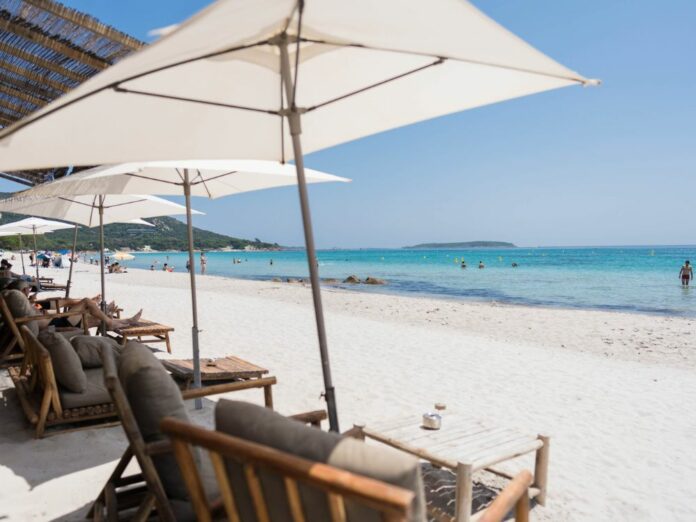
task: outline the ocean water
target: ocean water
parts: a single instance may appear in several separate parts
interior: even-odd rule
[[[683,289],[678,278],[679,269],[686,258],[696,262],[696,246],[678,247],[610,247],[430,250],[376,249],[350,250],[325,250],[318,253],[321,278],[343,279],[352,273],[363,279],[368,276],[381,278],[389,283],[384,286],[356,285],[340,285],[358,291],[415,294],[458,299],[531,305],[613,310],[689,316],[696,316],[696,287]],[[277,252],[209,252],[207,274],[246,279],[298,278],[307,277],[306,257],[303,251],[281,251]],[[187,253],[171,253],[138,253],[129,266],[148,269],[154,263],[159,270],[166,261],[178,272],[185,271]],[[469,267],[463,270],[459,264],[464,257]],[[477,269],[479,260],[484,262],[485,269]],[[242,263],[234,264],[233,259],[241,259]],[[514,261],[519,265],[516,269],[511,266]]]

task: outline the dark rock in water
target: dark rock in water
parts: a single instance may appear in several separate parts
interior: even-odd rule
[[[283,281],[279,278],[276,277],[271,280],[274,282],[281,282]]]
[[[385,285],[386,283],[387,282],[383,280],[378,278],[368,277],[364,280],[365,284],[376,285]]]
[[[300,282],[296,279],[292,278],[288,278],[287,277],[286,282],[291,283],[297,283]]]
[[[358,277],[354,275],[350,275],[342,282],[345,283],[358,284],[361,282],[359,278]]]

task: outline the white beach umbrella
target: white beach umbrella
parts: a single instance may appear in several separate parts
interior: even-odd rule
[[[135,256],[129,253],[125,252],[116,252],[112,257],[118,261],[129,261],[135,259]]]
[[[195,159],[248,158],[282,161],[295,158],[309,268],[331,429],[338,429],[304,171],[302,154],[426,119],[565,86],[596,84],[539,52],[463,0],[220,0],[185,22],[167,36],[109,68],[42,109],[0,132],[0,170],[14,170],[70,165],[89,165],[179,157]]]
[[[33,240],[34,259],[36,271],[37,285],[39,278],[39,265],[37,255],[36,235],[52,232],[56,230],[68,229],[73,227],[73,225],[45,219],[38,217],[30,217],[0,226],[0,233],[5,232],[19,235],[20,257],[22,261],[23,274],[25,274],[24,262],[21,250],[22,249],[21,238],[22,234],[32,234]],[[12,198],[8,198],[0,201],[0,205],[7,201]],[[24,212],[15,212],[21,214],[27,214]],[[7,211],[13,212],[8,209]]]
[[[186,213],[186,208],[170,201],[150,195],[86,195],[43,197],[32,197],[31,189],[16,194],[11,198],[0,200],[0,209],[7,212],[45,216],[60,219],[74,223],[73,256],[77,238],[77,225],[83,225],[91,228],[99,226],[100,234],[100,251],[102,310],[106,309],[104,262],[104,225],[112,223],[123,222],[127,223],[137,218],[170,215],[178,215]],[[74,262],[71,264],[65,297],[69,296]],[[65,228],[72,228],[73,225],[60,224]]]
[[[104,194],[152,193],[170,195],[185,195],[186,209],[190,209],[190,199],[192,195],[214,198],[246,192],[293,185],[298,184],[294,166],[271,161],[229,160],[182,160],[176,161],[156,161],[100,166],[33,188],[22,193],[27,197],[41,197],[71,194],[91,194],[97,191]],[[194,385],[199,386],[201,382],[200,367],[199,331],[192,222],[191,217],[187,214],[187,224],[189,255],[193,323],[192,328],[192,341],[194,368]],[[306,168],[305,175],[306,183],[346,182],[351,180]],[[196,406],[201,406],[201,402],[197,399]]]

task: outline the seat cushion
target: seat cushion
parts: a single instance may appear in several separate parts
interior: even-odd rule
[[[20,290],[3,290],[2,294],[14,319],[39,315],[41,314],[37,309],[33,307],[28,298]],[[37,336],[39,332],[39,324],[35,321],[32,321],[25,323],[26,325],[33,335]]]
[[[70,392],[81,393],[85,391],[87,386],[87,379],[81,363],[79,357],[70,343],[64,336],[58,333],[44,330],[39,333],[38,339],[41,343],[49,352],[54,372],[57,382]]]
[[[122,347],[113,339],[103,336],[76,335],[69,339],[78,356],[82,364],[83,368],[102,368],[102,360],[101,351],[104,349],[109,349],[114,351],[117,361]]]
[[[105,404],[112,402],[109,392],[104,383],[103,370],[94,368],[96,369],[88,369],[84,371],[86,379],[86,386],[84,391],[80,393],[71,392],[63,387],[59,387],[59,394],[62,407],[65,409],[77,408]]]
[[[380,446],[368,446],[364,442],[316,429],[267,409],[253,404],[222,399],[218,403],[216,409],[216,429],[227,434],[264,445],[310,460],[324,463],[414,491],[416,498],[412,506],[411,521],[425,521],[425,504],[418,460],[396,450]],[[273,521],[291,519],[282,480],[267,473],[259,473]],[[252,507],[241,467],[228,459],[227,466],[233,488],[238,499],[238,506],[242,520],[254,520]],[[308,486],[301,486],[300,491],[308,520],[329,520],[330,516],[325,496],[316,489]],[[352,502],[346,502],[348,519],[354,521],[379,521],[379,515],[373,510],[359,506]]]
[[[190,422],[180,390],[174,381],[158,359],[154,356],[148,347],[140,343],[131,341],[122,349],[118,364],[119,378],[141,433],[146,442],[152,442],[166,438],[160,431],[159,424],[164,417],[173,417],[186,422]],[[187,491],[174,456],[169,454],[152,457],[168,498],[188,499]]]

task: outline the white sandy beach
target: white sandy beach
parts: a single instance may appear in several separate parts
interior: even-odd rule
[[[514,426],[552,436],[548,506],[534,508],[532,520],[695,520],[696,456],[693,451],[696,428],[696,356],[693,319],[607,312],[549,309],[404,297],[326,289],[324,295],[331,360],[342,429],[388,416],[410,414],[418,417],[436,402],[498,424]],[[288,414],[322,407],[322,382],[309,287],[297,284],[257,282],[203,276],[198,278],[202,356],[237,355],[267,368],[279,379],[274,393],[277,410]],[[126,444],[120,427],[74,432],[34,441],[2,372],[2,420],[0,430],[0,520],[79,520],[102,486]],[[107,274],[107,300],[115,299],[130,314],[144,307],[144,317],[177,327],[172,338],[174,357],[190,357],[190,300],[187,274],[132,270],[126,274]],[[84,296],[99,293],[97,267],[78,263],[73,295]],[[47,270],[43,273],[64,280],[68,270]],[[243,396],[261,402],[260,391]],[[206,409],[193,415],[200,420],[211,414]]]

